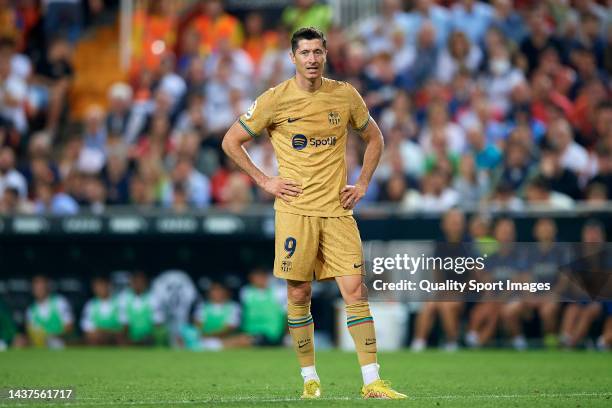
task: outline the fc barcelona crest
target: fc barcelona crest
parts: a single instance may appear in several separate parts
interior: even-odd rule
[[[286,273],[290,272],[292,268],[292,262],[288,260],[283,260],[281,264],[281,270]]]
[[[341,118],[339,113],[335,111],[331,111],[333,112],[329,112],[328,117],[329,122],[331,126],[335,126],[339,124],[340,124]]]

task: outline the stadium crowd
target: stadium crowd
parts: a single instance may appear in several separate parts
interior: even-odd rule
[[[289,59],[289,35],[296,27],[313,25],[327,32],[327,77],[351,82],[361,93],[385,137],[386,151],[363,203],[392,202],[403,209],[439,213],[455,206],[519,211],[528,205],[570,210],[578,200],[598,208],[612,196],[612,106],[609,74],[612,70],[612,17],[606,3],[589,0],[502,0],[482,1],[382,0],[380,12],[345,28],[336,24],[329,5],[311,0],[297,0],[285,8],[279,21],[273,25],[266,14],[253,10],[241,20],[225,11],[223,1],[174,2],[169,0],[137,1],[132,23],[132,58],[126,80],[110,86],[106,106],[90,105],[82,118],[75,118],[70,109],[70,93],[76,73],[70,57],[86,30],[97,30],[96,17],[115,3],[99,1],[0,1],[0,212],[0,213],[73,214],[82,211],[98,213],[113,205],[133,205],[141,210],[161,208],[179,212],[216,206],[239,212],[252,203],[270,202],[272,198],[261,191],[223,155],[219,144],[226,129],[244,112],[259,93],[290,77],[294,71]],[[247,148],[256,164],[270,174],[276,173],[276,161],[267,136],[257,137]],[[349,183],[357,178],[362,154],[358,136],[349,138],[347,153]]]
[[[595,219],[587,220],[582,227],[580,245],[575,247],[577,254],[570,256],[568,246],[556,241],[557,225],[552,218],[540,218],[535,222],[532,234],[534,241],[530,246],[512,245],[516,238],[515,224],[511,218],[501,217],[491,222],[477,214],[468,219],[460,210],[454,209],[444,214],[440,226],[444,239],[436,243],[435,255],[440,256],[466,256],[470,251],[487,248],[488,257],[484,270],[458,274],[451,270],[433,270],[437,282],[476,280],[481,283],[502,280],[550,284],[551,289],[537,296],[485,293],[482,298],[461,300],[460,296],[445,294],[433,301],[413,302],[410,323],[405,328],[406,345],[415,353],[436,345],[451,353],[459,348],[506,347],[522,350],[529,348],[598,349],[602,351],[612,349],[612,295],[609,278],[612,271],[612,248],[607,244],[604,226]],[[197,351],[215,351],[223,349],[282,345],[286,336],[286,288],[263,268],[256,268],[248,273],[248,281],[241,285],[219,275],[198,285],[203,296],[187,274],[179,271],[164,271],[148,283],[150,276],[137,269],[125,280],[113,275],[96,275],[91,280],[91,297],[81,308],[75,300],[58,292],[56,282],[43,275],[34,276],[31,283],[31,302],[17,325],[13,318],[14,314],[0,297],[0,348],[31,346],[57,348],[76,345],[111,346],[169,346]],[[314,289],[313,314],[317,322],[317,342],[319,347],[330,346],[335,335],[340,336],[333,322],[333,301],[339,293],[325,294],[320,287]],[[369,290],[373,300],[377,300],[375,291]]]

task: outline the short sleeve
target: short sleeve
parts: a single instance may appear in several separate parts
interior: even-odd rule
[[[205,319],[204,314],[204,306],[205,306],[204,302],[200,302],[194,309],[193,311],[192,320],[197,323],[199,324],[203,324]]]
[[[355,130],[359,131],[363,131],[367,126],[369,122],[370,115],[366,105],[362,97],[353,86],[349,84],[350,110],[350,114],[349,123]]]
[[[93,321],[93,312],[92,299],[86,303],[84,308],[80,323],[82,331],[87,332],[93,332],[95,329],[95,325]]]
[[[274,113],[273,91],[270,89],[258,97],[249,108],[246,113],[239,118],[239,124],[253,137],[258,136],[261,132],[263,130],[267,128],[271,125]]]
[[[153,320],[155,324],[162,324],[164,321],[164,312],[160,303],[157,299],[151,296],[149,299],[150,299],[150,303],[153,313]]]
[[[228,319],[227,326],[231,327],[232,328],[236,328],[240,325],[241,313],[240,306],[234,302],[231,302],[231,311],[230,315]]]
[[[66,299],[62,296],[58,296],[57,300],[58,302],[58,306],[61,317],[64,324],[72,324],[74,319],[70,305]]]

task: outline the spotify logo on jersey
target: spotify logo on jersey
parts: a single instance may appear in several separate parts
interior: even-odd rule
[[[307,145],[307,139],[305,135],[301,134],[297,134],[293,136],[292,141],[292,147],[297,150],[301,150],[304,149]]]

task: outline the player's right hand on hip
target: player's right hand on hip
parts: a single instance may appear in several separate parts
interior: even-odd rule
[[[273,177],[268,177],[264,182],[262,188],[267,192],[287,202],[291,202],[293,197],[299,196],[303,191],[300,183],[294,180],[290,179],[282,178],[278,176]]]

